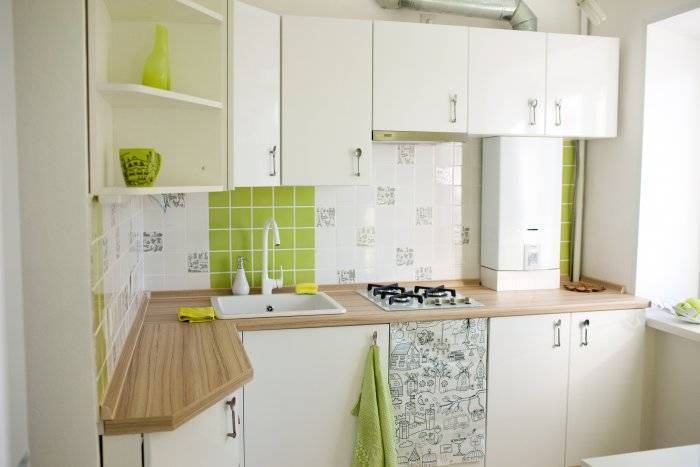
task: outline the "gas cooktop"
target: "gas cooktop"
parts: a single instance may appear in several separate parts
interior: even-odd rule
[[[386,311],[399,311],[422,310],[450,308],[467,308],[484,307],[482,303],[472,298],[463,296],[457,293],[455,289],[449,289],[442,285],[434,287],[422,286],[415,286],[411,289],[394,283],[384,285],[368,284],[366,290],[357,292]]]

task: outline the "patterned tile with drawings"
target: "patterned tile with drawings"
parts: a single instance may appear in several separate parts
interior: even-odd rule
[[[335,226],[335,216],[336,212],[335,208],[328,208],[320,207],[316,209],[316,227],[331,227]]]
[[[209,256],[208,252],[194,252],[187,255],[187,268],[188,272],[192,273],[201,272],[209,272]]]

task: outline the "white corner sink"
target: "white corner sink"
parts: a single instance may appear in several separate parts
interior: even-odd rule
[[[235,319],[316,315],[339,314],[345,313],[346,309],[325,293],[320,292],[315,295],[299,295],[292,293],[264,295],[220,296],[211,297],[211,301],[218,319]]]

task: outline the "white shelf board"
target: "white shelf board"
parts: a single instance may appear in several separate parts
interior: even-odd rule
[[[142,187],[105,187],[92,194],[99,196],[112,196],[135,195],[146,195],[172,193],[193,193],[208,192],[225,191],[225,185],[194,185],[192,186],[164,186]]]
[[[107,7],[113,20],[175,22],[188,23],[223,24],[223,15],[208,8],[194,0],[106,0]]]
[[[98,86],[98,90],[101,94],[113,107],[130,108],[166,108],[193,109],[223,109],[223,102],[216,101],[151,87],[139,84],[121,83],[106,83]]]
[[[687,323],[676,318],[668,313],[656,308],[651,308],[647,310],[647,319],[646,323],[649,327],[687,339],[700,342],[700,324]]]

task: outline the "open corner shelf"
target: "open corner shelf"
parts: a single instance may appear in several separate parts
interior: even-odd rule
[[[130,108],[174,108],[195,110],[196,109],[215,109],[219,110],[223,108],[222,102],[216,101],[151,87],[139,84],[129,84],[109,83],[99,85],[98,90],[107,101],[111,103],[113,107]]]
[[[212,10],[193,0],[105,0],[113,20],[178,22],[185,23],[223,24],[223,15]]]
[[[224,191],[226,186],[220,185],[194,185],[192,186],[164,186],[142,187],[105,187],[92,194],[99,196],[117,196],[140,195],[148,195],[172,193],[196,193],[207,192]]]

